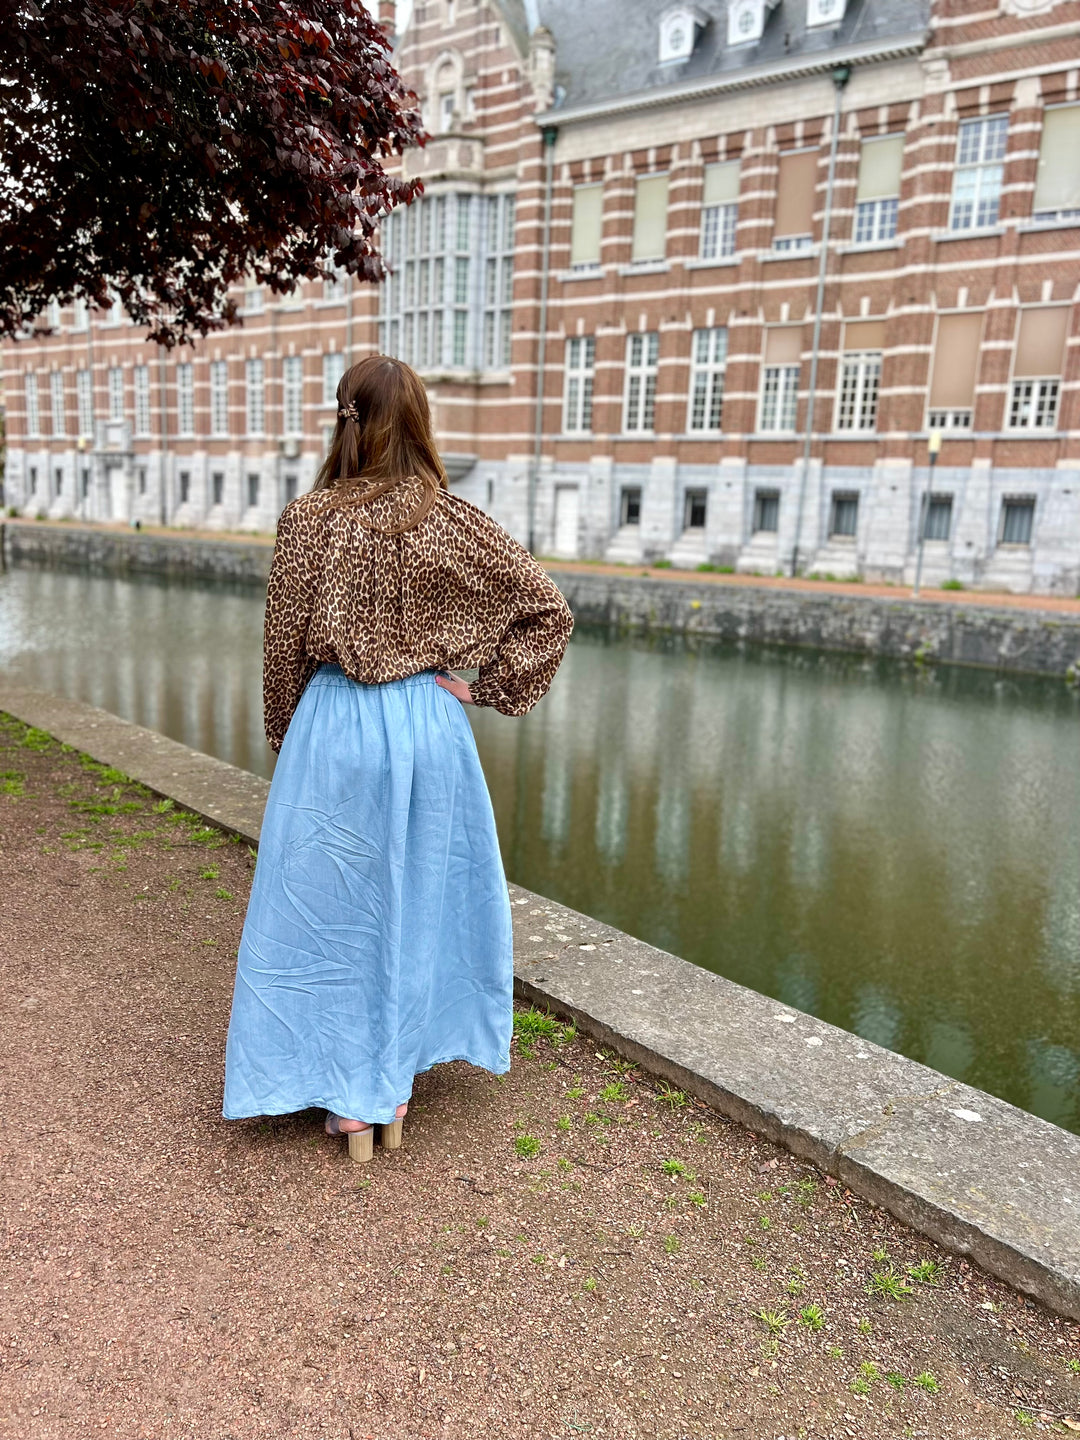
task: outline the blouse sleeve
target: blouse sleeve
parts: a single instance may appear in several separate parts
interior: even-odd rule
[[[296,514],[287,507],[279,518],[275,548],[269,576],[265,614],[263,683],[264,723],[267,740],[275,753],[280,751],[287,729],[305,686],[317,666],[306,653],[306,641],[312,613],[315,589],[308,555],[302,543]]]
[[[480,666],[478,679],[470,685],[473,701],[509,716],[523,716],[547,693],[565,651],[573,629],[573,617],[567,602],[549,575],[527,550],[511,541],[513,552],[512,580],[507,589],[507,623],[490,662]]]

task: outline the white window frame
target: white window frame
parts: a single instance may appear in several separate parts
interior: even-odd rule
[[[216,360],[209,363],[210,436],[214,438],[226,438],[229,434],[229,387],[228,362],[224,360]]]
[[[148,436],[151,429],[150,374],[149,366],[145,364],[136,364],[133,369],[134,431],[135,435]]]
[[[963,121],[959,124],[948,228],[953,232],[991,228],[998,224],[1003,181],[1004,162],[1008,140],[1008,115],[997,114]]]
[[[595,337],[591,335],[567,337],[565,352],[563,430],[565,434],[590,434],[592,430],[592,412],[595,369]]]
[[[282,364],[282,433],[284,437],[293,438],[303,437],[304,429],[303,398],[304,381],[303,357],[294,355],[284,357]]]
[[[728,335],[726,327],[710,327],[693,330],[691,340],[691,366],[686,427],[689,433],[717,434],[721,432],[725,373],[728,348]]]
[[[78,433],[80,437],[89,438],[93,436],[94,421],[92,372],[89,367],[76,369],[76,397]]]
[[[777,364],[764,364],[762,370],[761,389],[759,399],[757,433],[784,435],[795,433],[796,427],[801,364],[792,362]]]
[[[837,389],[834,429],[839,432],[873,433],[876,429],[882,364],[882,352],[877,350],[843,352],[840,358],[840,374]]]
[[[1011,384],[1007,428],[1012,431],[1036,431],[1044,433],[1056,431],[1060,400],[1061,380],[1059,376],[1049,377],[1033,377],[1025,376],[1013,380]]]
[[[117,365],[108,367],[107,372],[108,412],[110,421],[122,421],[124,417],[124,375],[122,366]]]
[[[26,417],[26,433],[28,437],[41,437],[41,427],[38,375],[32,371],[26,371],[24,377],[24,398]]]
[[[973,407],[932,408],[928,412],[927,431],[939,430],[949,432],[958,431],[970,432],[973,427]]]
[[[655,425],[655,401],[658,377],[659,335],[657,331],[631,333],[627,338],[623,418],[623,433],[628,434],[653,434]]]
[[[177,413],[177,432],[179,437],[190,437],[195,435],[194,388],[193,366],[191,362],[178,362],[176,369]]]
[[[344,371],[344,356],[342,352],[327,352],[322,355],[322,395],[321,404],[325,406],[332,405],[336,407],[337,403],[337,387]]]
[[[701,216],[699,257],[703,260],[718,260],[733,257],[736,252],[736,235],[738,216],[738,201],[703,206]]]
[[[895,239],[898,227],[899,196],[886,196],[856,202],[853,235],[853,242],[856,246],[886,243]]]
[[[485,197],[484,226],[485,224],[482,369],[500,371],[509,369],[511,357],[512,296],[514,255],[515,195],[510,191]]]
[[[66,412],[64,386],[64,373],[57,369],[50,372],[50,404],[52,433],[54,437],[63,437],[66,432]]]
[[[252,357],[245,360],[245,417],[246,435],[253,437],[262,437],[265,433],[265,366],[262,358]]]

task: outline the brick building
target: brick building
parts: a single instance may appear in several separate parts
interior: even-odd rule
[[[53,314],[54,332],[4,347],[10,445],[5,498],[25,511],[268,529],[285,500],[310,484],[334,416],[333,391],[342,366],[377,348],[402,356],[424,373],[451,482],[542,553],[809,572],[911,580],[920,523],[925,523],[925,578],[1066,594],[1080,590],[1080,0],[593,0],[418,0],[397,48],[397,64],[423,101],[432,140],[405,161],[425,182],[425,198],[389,219],[383,243],[394,274],[378,289],[315,283],[283,304],[253,289],[244,296],[244,326],[181,356],[159,356],[120,315]],[[930,471],[930,436],[938,434],[941,454]]]

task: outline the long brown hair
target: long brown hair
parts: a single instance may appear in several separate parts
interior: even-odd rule
[[[416,525],[430,511],[440,488],[447,488],[447,478],[433,438],[426,390],[418,374],[407,364],[386,355],[371,355],[346,370],[337,387],[338,419],[328,454],[317,476],[313,489],[349,490],[363,503],[389,491],[405,479],[418,477],[424,489],[418,504],[402,523],[388,528],[387,533],[399,533]]]

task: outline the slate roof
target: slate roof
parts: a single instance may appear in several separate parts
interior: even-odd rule
[[[730,50],[727,45],[727,0],[695,0],[697,7],[711,18],[689,58],[682,63],[658,65],[659,18],[671,6],[671,0],[499,0],[500,8],[516,29],[531,30],[533,16],[550,29],[556,42],[557,109],[623,99],[683,81],[735,74],[742,69],[808,58],[856,44],[882,42],[927,30],[931,0],[850,0],[839,28],[806,29],[806,0],[783,0],[767,15],[762,40]]]

